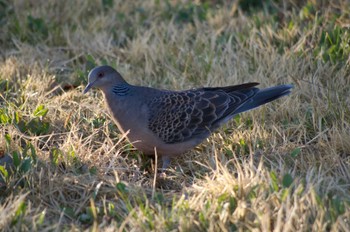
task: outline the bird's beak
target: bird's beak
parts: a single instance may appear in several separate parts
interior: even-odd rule
[[[92,82],[88,83],[88,84],[85,89],[84,88],[83,94],[85,94],[92,88],[95,83],[95,81],[96,83],[98,79],[97,79]]]
[[[94,83],[94,82],[90,83],[86,86],[86,87],[83,92],[83,94],[86,94],[92,87]]]

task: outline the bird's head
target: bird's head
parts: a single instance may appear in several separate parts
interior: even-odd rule
[[[111,86],[122,83],[126,83],[124,79],[122,77],[115,69],[111,67],[106,65],[107,66],[99,66],[92,69],[88,75],[88,84],[84,90],[83,92],[84,94],[90,90],[93,87],[99,88],[103,90]]]

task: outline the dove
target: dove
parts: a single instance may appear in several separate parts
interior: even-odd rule
[[[259,83],[250,83],[221,87],[205,87],[180,91],[173,91],[133,85],[126,82],[119,72],[108,65],[95,67],[88,73],[88,84],[82,93],[86,94],[91,88],[97,88],[101,90],[110,113],[120,132],[125,133],[128,140],[135,148],[147,155],[156,155],[162,157],[162,171],[169,166],[171,158],[178,156],[195,147],[208,137],[221,126],[238,114],[255,108],[289,94],[294,86],[287,84],[261,89],[256,87]]]

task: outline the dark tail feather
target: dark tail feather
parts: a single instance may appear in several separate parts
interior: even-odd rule
[[[202,89],[205,91],[216,91],[218,90],[228,92],[226,93],[237,91],[241,91],[246,89],[250,89],[255,86],[259,85],[260,84],[256,82],[252,82],[250,83],[246,83],[238,85],[229,86],[223,87],[206,87]]]
[[[235,111],[234,114],[236,114],[253,109],[259,106],[267,103],[272,101],[289,94],[290,93],[292,88],[293,88],[293,85],[281,85],[277,86],[264,89],[259,90],[257,94],[244,104]]]

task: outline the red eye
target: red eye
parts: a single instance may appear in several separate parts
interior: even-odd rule
[[[105,75],[103,74],[105,73],[102,72],[98,73],[97,77],[98,76],[100,78],[101,78]]]

